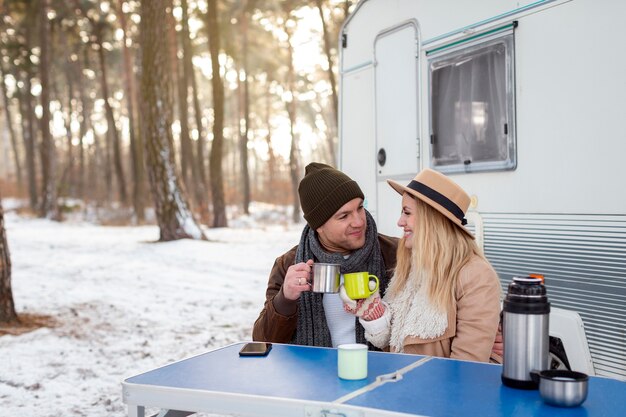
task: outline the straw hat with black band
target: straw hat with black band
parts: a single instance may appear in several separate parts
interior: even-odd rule
[[[467,222],[465,217],[470,201],[469,195],[458,185],[453,181],[444,175],[431,169],[427,168],[417,174],[413,180],[406,186],[404,186],[392,180],[387,180],[390,186],[401,195],[405,192],[421,200],[442,214],[446,217],[471,237],[474,238],[473,234],[464,227]]]

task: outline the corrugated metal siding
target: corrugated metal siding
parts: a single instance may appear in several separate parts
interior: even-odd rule
[[[539,273],[545,276],[549,298],[554,306],[577,311],[583,319],[590,349],[597,374],[626,380],[626,215],[562,215],[540,214],[499,214],[481,213],[484,223],[484,252],[499,274],[504,291],[513,277],[530,273]]]

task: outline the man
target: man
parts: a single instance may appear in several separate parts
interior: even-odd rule
[[[283,343],[292,343],[304,345],[335,347],[343,343],[366,343],[363,328],[354,316],[344,311],[342,302],[338,294],[323,294],[311,292],[310,274],[312,262],[340,263],[342,273],[366,271],[379,277],[381,293],[385,290],[396,262],[397,239],[378,234],[372,217],[363,206],[364,195],[357,183],[343,173],[326,164],[312,163],[307,166],[298,190],[302,208],[307,222],[298,245],[276,259],[269,278],[265,305],[254,325],[253,340]]]
[[[298,188],[301,205],[307,222],[298,245],[276,259],[269,278],[265,305],[253,327],[253,340],[260,341],[316,346],[335,347],[343,343],[366,343],[363,328],[355,316],[345,311],[339,294],[323,294],[311,292],[310,273],[313,262],[335,263],[340,264],[342,273],[366,271],[379,277],[381,297],[383,296],[396,264],[396,254],[398,239],[377,233],[375,221],[363,206],[364,195],[357,183],[345,174],[328,165],[320,163],[310,163],[305,169],[305,175]],[[492,351],[501,356],[503,346],[500,331]]]

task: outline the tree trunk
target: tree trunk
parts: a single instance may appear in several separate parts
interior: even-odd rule
[[[194,158],[193,146],[189,136],[188,122],[186,123],[187,129],[188,151],[188,161],[191,166],[192,178],[187,187],[188,192],[193,192],[195,201],[200,213],[201,222],[208,223],[210,218],[206,196],[206,182],[204,169],[203,156],[204,152],[202,126],[200,114],[200,108],[196,92],[195,77],[193,68],[192,57],[193,52],[191,47],[188,23],[189,18],[187,0],[181,0],[182,16],[181,45],[182,43],[183,55],[182,60],[183,66],[182,70],[185,89],[185,102],[187,104],[189,83],[192,83],[192,90],[196,123],[198,131],[196,154]],[[185,114],[188,118],[188,110],[186,106]],[[181,140],[183,139],[181,127]]]
[[[268,132],[266,137],[266,141],[268,148],[268,171],[269,171],[267,187],[268,190],[273,190],[274,188],[276,168],[276,159],[273,148],[271,139],[272,137],[272,128],[270,120],[271,116],[271,93],[269,89],[269,82],[265,91],[265,95],[266,103],[265,107],[266,111],[265,116],[265,123],[267,127]]]
[[[286,18],[283,29],[287,35],[288,61],[287,88],[291,95],[291,99],[285,103],[289,118],[290,124],[291,143],[289,157],[289,162],[290,176],[292,188],[293,206],[292,220],[295,224],[301,221],[299,196],[298,191],[300,166],[299,168],[297,136],[295,132],[296,112],[295,87],[295,71],[293,61],[293,49],[291,43],[291,30],[287,25],[287,19]]]
[[[345,21],[348,17],[350,13],[350,9],[352,5],[352,0],[345,0],[344,3],[344,17],[343,21],[345,22]]]
[[[328,135],[324,135],[321,131],[319,137],[326,136],[327,141],[319,147],[328,150],[327,154],[323,154],[323,159],[326,160],[331,161],[331,165],[336,166],[338,162],[336,159],[335,145],[332,134]],[[321,112],[320,110],[319,115],[322,119],[323,123],[327,126],[332,126],[328,119],[333,117],[331,112],[324,111],[323,106]],[[313,120],[312,124],[314,132],[319,130],[315,124],[315,115],[313,115],[312,120]]]
[[[225,207],[225,203],[222,168],[223,146],[224,93],[224,88],[220,73],[219,54],[220,46],[219,31],[217,13],[217,0],[208,0],[207,24],[209,35],[209,43],[212,67],[212,80],[214,114],[213,137],[210,159],[210,180],[213,203],[213,227],[227,227],[227,221]]]
[[[198,139],[196,145],[196,163],[198,167],[199,180],[203,187],[204,192],[206,193],[208,182],[206,172],[205,153],[206,133],[202,121],[202,113],[198,96],[198,91],[195,73],[192,66],[191,82],[192,80],[192,89],[194,108],[194,113],[196,121],[196,125],[198,132]]]
[[[298,159],[296,135],[294,131],[295,117],[295,103],[292,102],[286,103],[290,120],[290,133],[292,138],[291,143],[289,157],[289,165],[293,199],[293,208],[292,219],[294,223],[298,223],[301,219],[300,210],[299,193],[298,195],[299,173],[300,169]]]
[[[96,36],[98,56],[100,61],[101,85],[107,119],[108,130],[113,146],[113,156],[114,170],[117,183],[120,201],[125,205],[127,201],[127,195],[125,177],[122,162],[122,152],[118,132],[115,123],[115,119],[112,107],[109,101],[109,97],[107,77],[107,72],[104,50],[102,44],[102,37],[101,28],[97,22],[92,22]]]
[[[193,158],[189,130],[188,86],[187,73],[185,70],[184,56],[180,59],[175,59],[178,66],[178,110],[180,125],[180,163],[182,180],[188,192],[192,190],[191,184],[192,176],[191,171]],[[183,50],[184,55],[184,31],[179,36]]]
[[[82,75],[78,75],[78,79],[80,95],[80,105],[81,111],[79,133],[78,177],[77,182],[78,195],[82,198],[86,198],[84,194],[86,173],[85,154],[84,148],[85,144],[83,140],[88,130],[88,122],[89,112],[87,108],[86,98],[83,89],[83,84]]]
[[[73,110],[72,100],[74,95],[74,81],[73,66],[68,58],[65,68],[66,68],[66,78],[68,90],[68,103],[66,124],[67,146],[67,164],[66,169],[67,175],[63,175],[66,180],[68,195],[76,197],[76,190],[74,161],[73,148],[71,126],[71,122]]]
[[[50,109],[50,82],[49,73],[50,69],[49,36],[49,25],[47,16],[48,0],[41,0],[39,12],[39,33],[41,54],[40,61],[41,100],[42,112],[41,123],[42,141],[41,145],[42,171],[42,180],[43,184],[42,199],[40,209],[40,216],[51,219],[60,220],[60,214],[57,203],[56,176],[56,162],[55,145],[50,130],[50,122],[51,118]]]
[[[137,218],[137,222],[141,224],[145,222],[144,185],[144,173],[142,145],[140,142],[140,136],[137,132],[136,114],[137,104],[137,93],[135,83],[135,76],[133,71],[134,63],[133,56],[127,44],[127,31],[126,16],[122,8],[123,0],[118,0],[116,11],[123,34],[123,44],[122,48],[123,56],[123,69],[126,100],[129,120],[130,145],[131,155],[131,163],[133,175],[133,205],[135,214]]]
[[[94,138],[93,147],[89,170],[89,179],[90,189],[98,207],[102,207],[106,201],[110,201],[111,187],[110,164],[106,147],[106,136],[104,139],[104,147],[102,142],[103,138],[98,135],[94,128],[93,132]],[[102,174],[104,171],[104,178],[102,178]]]
[[[22,178],[22,171],[19,154],[17,143],[17,139],[13,125],[12,120],[10,109],[10,101],[8,97],[5,81],[4,72],[0,66],[0,79],[3,99],[5,110],[6,121],[7,127],[9,131],[12,148],[13,151],[14,161],[18,186],[21,190],[23,181]]]
[[[4,215],[0,197],[0,323],[5,324],[10,324],[19,322],[16,314],[11,284],[11,265],[10,256],[4,223]]]
[[[160,230],[160,242],[184,238],[207,239],[195,221],[180,187],[171,146],[173,142],[171,128],[173,118],[171,89],[172,81],[168,63],[169,39],[167,35],[167,0],[152,0],[141,4],[141,20],[140,27],[142,51],[142,76],[141,80],[142,108],[142,131],[146,148],[146,164],[148,168],[148,176],[155,204],[157,220]]]
[[[81,104],[80,132],[79,145],[79,169],[78,192],[81,198],[85,198],[85,187],[87,176],[87,165],[85,155],[84,144],[83,140],[87,133],[91,127],[90,121],[91,113],[91,102],[86,93],[85,77],[81,71],[78,71],[77,78],[78,82],[78,86]],[[84,49],[83,62],[83,68],[89,68],[89,61],[87,49]],[[93,132],[94,136],[94,142],[95,140],[95,132]]]
[[[245,75],[243,83],[243,117],[244,121],[243,132],[240,133],[240,148],[241,176],[243,195],[243,212],[249,215],[249,208],[251,200],[250,181],[249,175],[248,158],[249,125],[250,119],[248,68],[248,24],[250,16],[245,10],[241,20],[241,31],[243,40],[242,51],[242,60],[243,70]]]
[[[27,67],[25,72],[24,87],[23,91],[19,92],[18,98],[21,116],[22,136],[26,153],[26,166],[28,177],[28,187],[30,208],[34,212],[38,210],[39,200],[37,189],[36,141],[34,121],[34,112],[32,102],[32,96],[30,92],[31,84],[31,77],[30,68]]]
[[[338,100],[335,76],[334,73],[334,64],[331,52],[330,42],[328,30],[324,15],[322,0],[316,0],[317,7],[321,18],[323,31],[323,41],[324,51],[326,56],[328,68],[327,72],[331,88],[332,95],[333,123],[330,127],[332,134],[328,136],[329,146],[331,153],[332,161],[335,166],[337,162],[335,150],[335,139],[337,134],[338,118]]]
[[[102,163],[98,169],[100,172],[104,171],[105,189],[104,201],[110,204],[113,199],[113,180],[112,146],[111,131],[109,127],[102,140],[103,140],[103,146],[99,154],[98,149],[98,145],[96,143],[96,153],[101,157],[100,161]],[[94,134],[94,143],[98,142],[98,137]],[[108,115],[106,124],[110,126],[110,122],[108,122]],[[97,176],[95,180],[98,180]]]
[[[190,77],[192,85],[192,96],[194,108],[194,114],[196,122],[196,127],[198,131],[198,139],[196,145],[197,148],[196,153],[196,163],[198,167],[198,173],[203,192],[206,196],[207,187],[207,182],[205,158],[205,153],[206,133],[202,121],[202,112],[198,96],[198,90],[195,73],[192,63],[191,54],[185,55],[185,59],[189,61],[185,64],[190,68]],[[186,0],[181,1],[186,5]]]

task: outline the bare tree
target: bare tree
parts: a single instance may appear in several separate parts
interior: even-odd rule
[[[182,52],[180,59],[175,58],[174,65],[178,64],[178,82],[177,86],[178,96],[178,112],[180,124],[180,170],[183,182],[188,192],[193,190],[192,185],[192,181],[195,177],[193,159],[193,153],[189,127],[189,103],[188,99],[189,93],[189,88],[188,72],[186,69],[185,53],[190,53],[184,46],[189,36],[187,26],[187,21],[181,21],[182,29],[178,36],[180,40]],[[173,46],[177,45],[174,41]]]
[[[18,318],[15,310],[14,301],[12,293],[11,280],[11,265],[10,256],[4,224],[4,214],[0,195],[0,323],[5,324],[12,324],[18,322]]]
[[[300,205],[298,191],[300,168],[297,136],[295,130],[296,116],[295,77],[296,75],[293,60],[293,49],[291,42],[292,31],[288,23],[291,9],[289,7],[290,2],[287,2],[282,4],[285,9],[286,15],[283,26],[283,29],[287,35],[286,41],[288,54],[287,89],[289,93],[290,97],[285,103],[290,123],[290,127],[291,141],[289,157],[289,167],[292,189],[293,207],[292,220],[296,223],[301,220],[300,211]]]
[[[333,164],[337,163],[335,152],[334,139],[336,136],[338,120],[338,98],[334,68],[333,56],[331,53],[331,46],[329,31],[324,14],[323,1],[321,0],[316,0],[316,4],[321,18],[323,33],[323,48],[326,56],[328,68],[327,71],[328,76],[331,87],[333,117],[333,122],[330,126],[333,133],[328,137],[330,150],[331,150],[331,156],[333,160]]]
[[[20,124],[18,123],[21,140],[17,141],[16,146],[23,146],[23,152],[27,178],[28,191],[30,199],[30,207],[33,212],[39,211],[39,202],[37,186],[36,145],[37,140],[33,102],[34,98],[31,93],[31,80],[37,67],[32,60],[33,39],[38,37],[36,29],[39,18],[39,1],[35,1],[21,4],[10,3],[15,9],[15,13],[12,13],[11,7],[7,7],[7,13],[4,18],[0,20],[0,53],[2,57],[2,68],[5,75],[12,75],[16,83],[22,87],[13,92],[13,98],[17,99]]]
[[[209,215],[206,194],[207,187],[204,166],[204,138],[199,101],[197,95],[197,89],[192,59],[193,51],[191,46],[189,26],[188,22],[189,18],[187,0],[181,0],[182,16],[181,28],[182,62],[181,79],[185,81],[181,84],[181,88],[185,87],[185,95],[179,93],[181,101],[187,103],[187,96],[191,83],[191,91],[195,115],[196,125],[198,133],[197,144],[194,159],[194,152],[192,144],[189,138],[189,130],[186,118],[183,126],[183,113],[181,110],[181,149],[184,137],[183,132],[186,132],[188,142],[187,157],[191,166],[192,177],[193,181],[186,183],[188,192],[193,192],[195,201],[200,213],[200,217],[203,222],[209,222]],[[185,106],[184,116],[188,118],[188,108]]]
[[[220,48],[220,42],[217,12],[217,0],[209,0],[208,5],[207,22],[212,69],[213,106],[214,114],[213,137],[210,159],[210,180],[213,203],[213,227],[227,227],[222,167],[223,152],[224,100],[224,87],[220,72],[219,56]]]
[[[172,103],[172,79],[168,68],[169,38],[167,34],[167,0],[152,0],[141,4],[141,22],[140,26],[142,51],[141,86],[142,106],[141,104],[142,128],[146,150],[146,162],[149,180],[156,210],[157,220],[160,230],[160,242],[184,238],[207,239],[194,219],[180,185],[176,172],[173,151],[171,147],[173,142],[171,127],[173,118]]]
[[[189,78],[190,78],[192,85],[192,95],[194,110],[194,114],[196,122],[196,127],[198,131],[198,139],[196,143],[196,160],[195,160],[199,177],[198,179],[202,187],[198,187],[201,193],[205,195],[208,188],[208,184],[206,172],[205,155],[206,132],[203,126],[202,119],[202,114],[199,97],[199,89],[197,85],[196,76],[192,63],[192,52],[185,55],[186,63],[186,68],[189,68],[190,72]],[[207,211],[205,203],[202,208],[203,210]],[[182,0],[183,4],[186,4],[186,0]],[[190,51],[191,49],[191,45],[189,45]],[[208,212],[204,214],[208,216]],[[185,16],[185,9],[183,12]]]
[[[255,1],[245,1],[241,14],[240,21],[240,29],[242,40],[241,63],[244,74],[242,99],[243,103],[243,129],[239,128],[240,136],[240,153],[241,173],[243,189],[243,212],[249,215],[249,206],[251,201],[250,178],[248,163],[248,148],[250,125],[250,103],[249,82],[248,47],[249,40],[248,29],[251,12],[254,5]]]
[[[81,111],[79,141],[80,150],[79,155],[79,164],[80,168],[79,183],[79,194],[84,198],[85,186],[87,182],[87,168],[88,170],[87,159],[85,153],[85,144],[83,139],[91,128],[91,111],[93,104],[86,91],[88,83],[85,76],[82,71],[78,71],[78,75],[77,80],[81,106]],[[83,67],[88,68],[89,62],[88,49],[83,49]],[[95,132],[93,132],[94,136],[94,144],[98,144],[95,141]]]
[[[276,158],[271,139],[272,137],[272,128],[270,120],[271,112],[271,94],[269,90],[269,82],[268,85],[264,92],[265,104],[265,123],[267,130],[267,134],[265,138],[268,148],[268,169],[269,171],[267,185],[267,189],[270,190],[274,189],[277,165]]]
[[[133,203],[135,214],[139,223],[145,222],[145,213],[144,195],[145,191],[144,182],[143,150],[140,140],[140,135],[137,131],[136,115],[137,109],[137,94],[135,80],[135,76],[133,71],[134,63],[134,59],[128,44],[126,15],[123,9],[123,0],[118,0],[116,10],[120,25],[123,34],[122,41],[124,83],[125,87],[126,101],[128,111],[131,158],[131,163],[133,175]]]
[[[68,58],[65,64],[65,74],[68,91],[67,110],[67,116],[65,120],[67,143],[67,164],[63,173],[61,183],[67,183],[69,190],[69,194],[76,197],[75,180],[75,172],[73,150],[73,138],[71,125],[73,109],[74,89],[74,76],[73,72],[74,68],[73,64],[69,58]]]
[[[6,118],[7,128],[9,131],[12,148],[13,149],[14,161],[16,172],[19,189],[22,187],[22,172],[16,136],[12,120],[10,108],[10,103],[5,82],[5,76],[0,63],[0,74],[1,90],[3,98],[4,103],[4,107]]]
[[[119,136],[115,122],[115,118],[112,107],[110,103],[110,98],[107,75],[107,67],[103,44],[103,37],[104,23],[90,19],[92,24],[96,40],[96,47],[100,65],[100,76],[102,93],[104,101],[107,120],[108,129],[107,133],[112,140],[113,148],[113,160],[116,180],[118,187],[119,197],[122,203],[127,203],[127,196],[125,176],[122,163],[122,154]]]
[[[33,98],[31,92],[31,67],[30,63],[26,63],[23,73],[24,83],[25,87],[22,92],[18,92],[18,98],[22,123],[21,124],[23,141],[26,152],[26,165],[28,177],[28,185],[30,209],[36,212],[39,202],[37,187],[36,143],[37,137],[36,138],[33,104]],[[27,35],[27,42],[29,43],[31,37]]]
[[[104,174],[106,186],[107,198],[112,199],[112,178],[114,174],[117,185],[119,199],[124,205],[128,200],[123,162],[122,147],[116,124],[116,117],[111,104],[111,95],[109,91],[109,83],[107,58],[105,44],[105,36],[108,32],[116,29],[109,19],[109,15],[100,13],[102,9],[98,7],[97,3],[73,0],[74,10],[88,22],[91,30],[88,45],[96,51],[99,65],[100,87],[104,104],[107,126]]]
[[[50,70],[49,35],[49,22],[47,17],[48,7],[48,0],[40,0],[39,19],[39,35],[41,55],[40,62],[41,102],[42,110],[41,123],[42,141],[41,145],[42,171],[43,190],[40,211],[40,215],[47,218],[59,220],[60,216],[57,203],[56,174],[56,151],[54,142],[50,130],[50,123],[51,119],[50,108],[50,78],[49,74]]]
[[[353,3],[352,0],[345,0],[343,5],[344,19],[343,18],[344,22],[348,17],[350,13],[350,8],[351,8]]]

